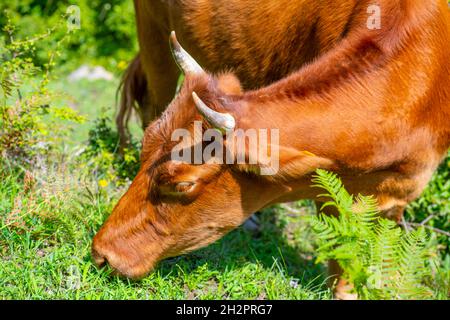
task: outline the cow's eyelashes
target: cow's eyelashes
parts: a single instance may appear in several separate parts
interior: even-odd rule
[[[195,189],[195,183],[193,182],[188,182],[185,181],[181,182],[167,183],[159,186],[159,190],[163,195],[170,196],[179,196],[189,194]]]

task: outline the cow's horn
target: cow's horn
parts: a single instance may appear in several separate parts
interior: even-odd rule
[[[175,60],[180,68],[184,74],[201,74],[205,72],[198,63],[194,59],[191,55],[184,50],[178,41],[176,35],[175,31],[172,31],[170,37],[170,41],[173,55]]]
[[[194,91],[192,95],[197,109],[203,117],[207,120],[209,124],[215,128],[220,130],[223,132],[228,132],[234,130],[236,124],[233,116],[229,114],[216,112],[207,106],[198,96]]]

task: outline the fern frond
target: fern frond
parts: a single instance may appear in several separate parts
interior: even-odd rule
[[[312,228],[317,237],[318,262],[330,259],[334,259],[338,261],[344,272],[344,277],[353,284],[358,294],[361,299],[418,299],[429,298],[432,294],[431,290],[424,285],[424,278],[430,274],[430,270],[425,264],[427,253],[427,236],[424,230],[420,229],[406,234],[395,222],[380,217],[377,201],[374,197],[359,195],[354,198],[345,189],[340,179],[334,174],[319,169],[313,180],[314,186],[324,189],[327,193],[319,196],[331,198],[324,206],[335,206],[340,213],[339,217],[321,214],[316,217],[311,217]]]
[[[423,277],[427,275],[427,270],[425,263],[427,257],[426,242],[426,234],[425,229],[421,228],[404,235],[402,240],[402,244],[398,249],[398,258],[399,262],[398,266],[399,274],[400,275],[396,282],[398,289],[398,295],[404,299],[415,297],[429,298],[431,294],[429,290],[423,286],[417,285]]]
[[[327,206],[333,206],[338,209],[339,213],[344,214],[350,212],[353,202],[353,198],[345,189],[342,182],[336,174],[320,169],[316,171],[317,175],[313,179],[313,187],[317,187],[325,190],[328,193],[318,195],[318,197],[332,198],[332,201],[326,202],[322,208],[322,209]]]
[[[379,223],[374,228],[374,233],[371,242],[371,264],[370,262],[371,267],[376,269],[380,276],[378,284],[379,284],[375,289],[381,289],[387,286],[390,280],[396,276],[397,269],[395,264],[397,251],[396,251],[401,239],[401,231],[394,222],[386,219],[380,219]]]
[[[380,214],[378,207],[378,203],[376,199],[372,196],[364,196],[359,194],[356,198],[353,207],[353,212],[357,215],[355,215],[359,222],[366,225],[370,225],[376,220],[377,220]]]

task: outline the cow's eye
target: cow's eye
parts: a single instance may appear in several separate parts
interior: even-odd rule
[[[178,193],[187,193],[193,189],[195,185],[193,182],[180,182],[175,185],[175,191]]]
[[[152,195],[155,199],[159,199],[163,201],[180,201],[186,203],[188,203],[196,199],[197,196],[199,195],[201,183],[200,181],[173,181],[169,181],[161,182],[153,188],[154,192]]]

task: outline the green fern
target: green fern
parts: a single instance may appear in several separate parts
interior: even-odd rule
[[[404,231],[392,221],[380,217],[376,201],[373,197],[360,195],[354,197],[346,191],[341,180],[335,174],[322,170],[317,170],[316,175],[313,179],[313,186],[323,189],[327,192],[318,196],[331,199],[322,208],[329,206],[335,207],[339,213],[339,217],[329,216],[322,213],[315,217],[311,218],[312,227],[318,239],[317,262],[332,259],[337,260],[344,272],[343,277],[353,284],[355,290],[360,299],[422,299],[432,297],[432,291],[423,284],[424,278],[430,274],[430,270],[425,264],[428,255],[427,236],[423,228],[408,233]]]

